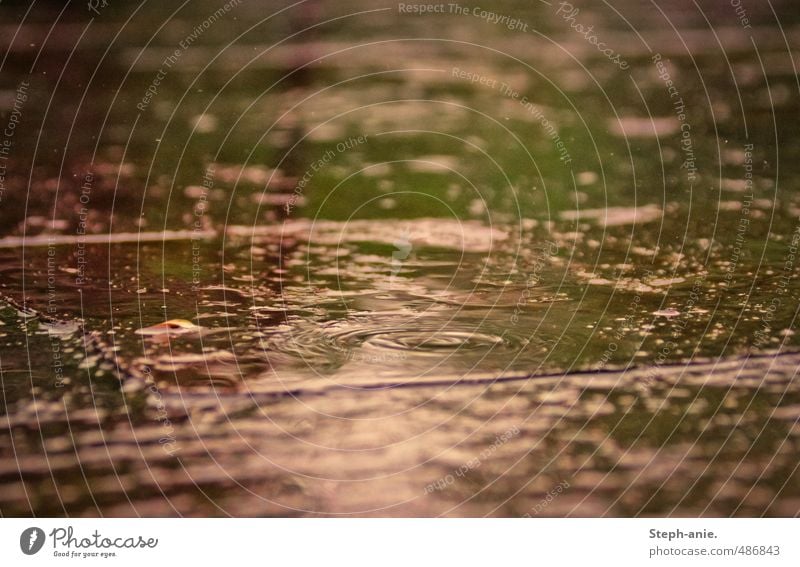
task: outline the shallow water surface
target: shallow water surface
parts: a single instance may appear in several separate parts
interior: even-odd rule
[[[479,14],[398,14],[398,5],[302,3],[271,19],[262,7],[242,3],[182,44],[220,6],[204,1],[187,8],[109,6],[93,17],[78,9],[0,7],[5,34],[4,121],[17,120],[0,194],[0,512],[4,515],[436,515],[469,516],[797,515],[800,508],[798,437],[800,416],[797,251],[800,234],[797,147],[799,85],[792,57],[800,22],[788,3],[748,6],[749,28],[726,3],[694,11],[625,0],[607,7],[578,3],[579,17],[619,53],[626,69],[594,48],[548,2],[500,3],[491,10],[520,19],[513,30]]]

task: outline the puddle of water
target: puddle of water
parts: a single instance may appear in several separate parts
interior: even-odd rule
[[[107,11],[68,64],[66,35],[50,42],[24,107],[25,124],[48,124],[43,140],[21,127],[8,160],[0,200],[0,377],[0,509],[5,514],[312,514],[525,515],[556,486],[569,486],[541,515],[794,515],[798,499],[796,351],[798,213],[793,136],[798,126],[793,63],[768,11],[749,5],[754,26],[746,34],[722,8],[706,9],[717,24],[713,42],[700,14],[666,12],[681,29],[681,40],[664,28],[663,15],[624,2],[647,46],[609,12],[582,10],[631,67],[625,74],[540,4],[507,7],[556,42],[505,30],[472,16],[448,19],[448,37],[433,18],[399,18],[395,6],[270,47],[296,24],[269,22],[221,52],[222,38],[264,16],[249,6],[186,51],[142,111],[134,108],[192,16],[179,13],[141,54],[137,29],[157,29],[162,13],[153,7],[98,68],[113,89],[90,87],[92,103],[72,112],[120,21]],[[22,77],[27,46],[15,44],[8,72]],[[13,107],[18,85],[4,85],[0,99]],[[798,17],[786,9],[782,21],[792,40]],[[75,81],[53,85],[64,64]],[[51,89],[60,113],[44,115]],[[35,38],[43,26],[26,22],[22,29]],[[351,49],[354,37],[367,38],[370,47]],[[446,479],[471,462],[457,483]],[[363,5],[351,1],[322,15]],[[731,65],[721,65],[718,38]]]

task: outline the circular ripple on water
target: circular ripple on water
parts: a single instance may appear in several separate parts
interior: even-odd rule
[[[469,353],[501,350],[505,353],[523,348],[530,341],[506,332],[497,333],[484,329],[464,329],[450,324],[437,327],[429,325],[389,325],[374,326],[348,325],[325,329],[327,340],[345,350],[359,349],[365,352],[378,350],[391,351],[400,351],[415,355],[446,356],[461,352]]]
[[[432,333],[425,333],[417,331],[396,330],[391,332],[382,331],[367,338],[361,346],[401,350],[409,350],[419,353],[429,352],[434,354],[444,351],[491,349],[508,343],[503,337],[484,333],[442,330]]]
[[[427,321],[399,322],[396,317],[365,321],[340,321],[314,325],[302,325],[275,333],[263,345],[273,356],[278,353],[289,356],[299,364],[331,377],[340,373],[344,382],[355,379],[354,372],[374,378],[411,372],[415,373],[438,367],[441,362],[451,371],[455,367],[470,368],[478,364],[484,367],[501,370],[518,360],[527,363],[539,361],[546,353],[547,342],[536,337],[526,338],[505,329],[497,329],[480,321]]]

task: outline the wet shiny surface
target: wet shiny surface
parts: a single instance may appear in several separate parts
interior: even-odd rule
[[[623,71],[566,24],[556,5],[502,3],[492,9],[528,22],[527,30],[509,30],[474,15],[399,15],[397,5],[306,5],[274,19],[243,3],[202,33],[148,97],[148,87],[178,43],[219,6],[201,3],[189,12],[110,7],[93,20],[67,11],[47,42],[43,39],[58,14],[41,7],[25,20],[15,7],[0,7],[4,26],[21,32],[4,64],[13,76],[1,85],[7,108],[23,105],[0,196],[0,370],[0,512],[4,515],[438,515],[463,516],[797,515],[800,507],[796,312],[798,293],[797,81],[787,46],[796,46],[800,26],[789,5],[751,7],[752,28],[743,28],[726,4],[701,13],[625,1],[611,9],[581,5],[578,20],[590,24],[630,65]],[[17,97],[22,80],[30,80],[24,103]]]

